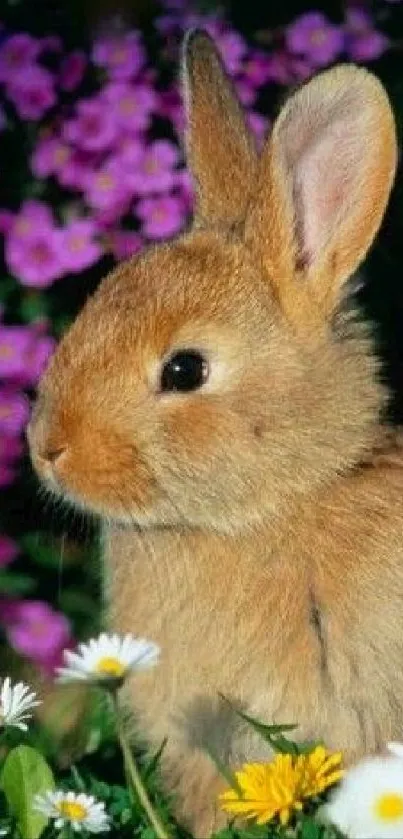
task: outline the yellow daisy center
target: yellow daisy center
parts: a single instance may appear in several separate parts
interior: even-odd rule
[[[120,678],[124,675],[126,671],[126,667],[117,658],[110,656],[106,656],[99,659],[95,668],[96,672],[102,675]]]
[[[403,818],[403,794],[395,793],[385,793],[377,798],[374,809],[377,817],[382,821],[390,822]]]
[[[76,802],[72,802],[64,800],[58,806],[61,815],[72,820],[79,821],[83,821],[87,817],[88,813],[85,807],[81,804]]]

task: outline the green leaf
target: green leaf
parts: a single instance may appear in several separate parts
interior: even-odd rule
[[[301,749],[299,745],[293,741],[283,736],[283,732],[291,731],[297,728],[297,724],[277,724],[269,725],[265,724],[242,711],[231,703],[223,694],[219,694],[222,699],[228,704],[237,715],[254,728],[262,737],[276,752],[287,753],[297,755],[301,753]]]
[[[35,563],[47,567],[59,568],[60,560],[60,546],[50,546],[44,543],[43,534],[34,533],[26,533],[19,541],[23,549]]]
[[[6,301],[11,294],[14,293],[17,287],[16,281],[12,278],[8,276],[4,277],[3,275],[0,280],[0,300]]]
[[[34,580],[27,575],[3,570],[0,573],[0,592],[9,595],[24,595],[32,591],[35,585]]]
[[[168,738],[165,737],[162,742],[156,753],[153,755],[144,769],[143,774],[143,779],[145,783],[150,776],[154,773],[158,766],[163,752],[167,743]]]
[[[306,817],[300,820],[299,828],[297,833],[298,839],[321,839],[324,833],[324,826],[317,822],[312,818],[306,818]]]
[[[81,615],[88,616],[93,614],[96,610],[96,603],[90,596],[83,592],[71,589],[62,592],[59,601],[59,606],[61,610],[69,615]]]
[[[22,319],[26,322],[31,322],[41,318],[47,317],[49,308],[47,299],[44,294],[36,291],[25,292],[21,298],[20,303],[20,314]]]
[[[1,783],[11,814],[16,818],[22,839],[38,839],[48,822],[48,818],[33,810],[33,799],[36,794],[42,794],[49,790],[54,790],[55,784],[52,772],[46,761],[39,752],[28,746],[18,746],[10,752],[5,762],[1,778]]]

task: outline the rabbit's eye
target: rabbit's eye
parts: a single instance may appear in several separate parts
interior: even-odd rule
[[[161,380],[161,390],[166,392],[169,391],[178,391],[185,392],[194,390],[200,388],[208,378],[208,364],[204,357],[198,352],[194,350],[180,351],[173,355],[165,364],[162,371]]]

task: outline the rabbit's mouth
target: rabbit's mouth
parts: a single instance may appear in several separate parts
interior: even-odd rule
[[[58,432],[55,423],[49,431],[43,411],[34,411],[27,433],[28,442],[33,466],[42,483],[52,494],[62,498],[81,510],[126,523],[134,523],[148,518],[152,511],[161,501],[161,491],[153,474],[135,445],[123,443],[112,431],[99,433],[91,426],[91,437],[87,439],[83,433],[68,440]]]

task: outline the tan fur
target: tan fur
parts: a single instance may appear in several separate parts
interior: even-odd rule
[[[380,424],[386,399],[369,339],[344,297],[343,285],[364,256],[382,219],[395,168],[395,136],[390,108],[380,84],[364,70],[345,66],[319,76],[288,100],[258,164],[215,52],[204,35],[189,39],[185,64],[189,118],[188,150],[199,188],[196,224],[189,232],[122,265],[105,280],[63,340],[43,380],[29,435],[33,462],[46,483],[81,506],[99,513],[104,523],[105,573],[110,625],[119,632],[130,631],[158,642],[163,650],[160,667],[134,677],[126,693],[153,745],[169,735],[164,764],[167,781],[178,794],[178,814],[202,837],[217,823],[216,794],[222,782],[202,747],[208,747],[230,764],[266,756],[264,745],[217,700],[220,691],[266,721],[299,722],[299,737],[324,738],[329,747],[345,749],[347,759],[379,749],[390,738],[402,738],[403,714],[403,475],[400,437]],[[161,394],[158,387],[160,367],[173,350],[187,347],[201,349],[209,360],[210,375],[202,389],[188,394]]]

